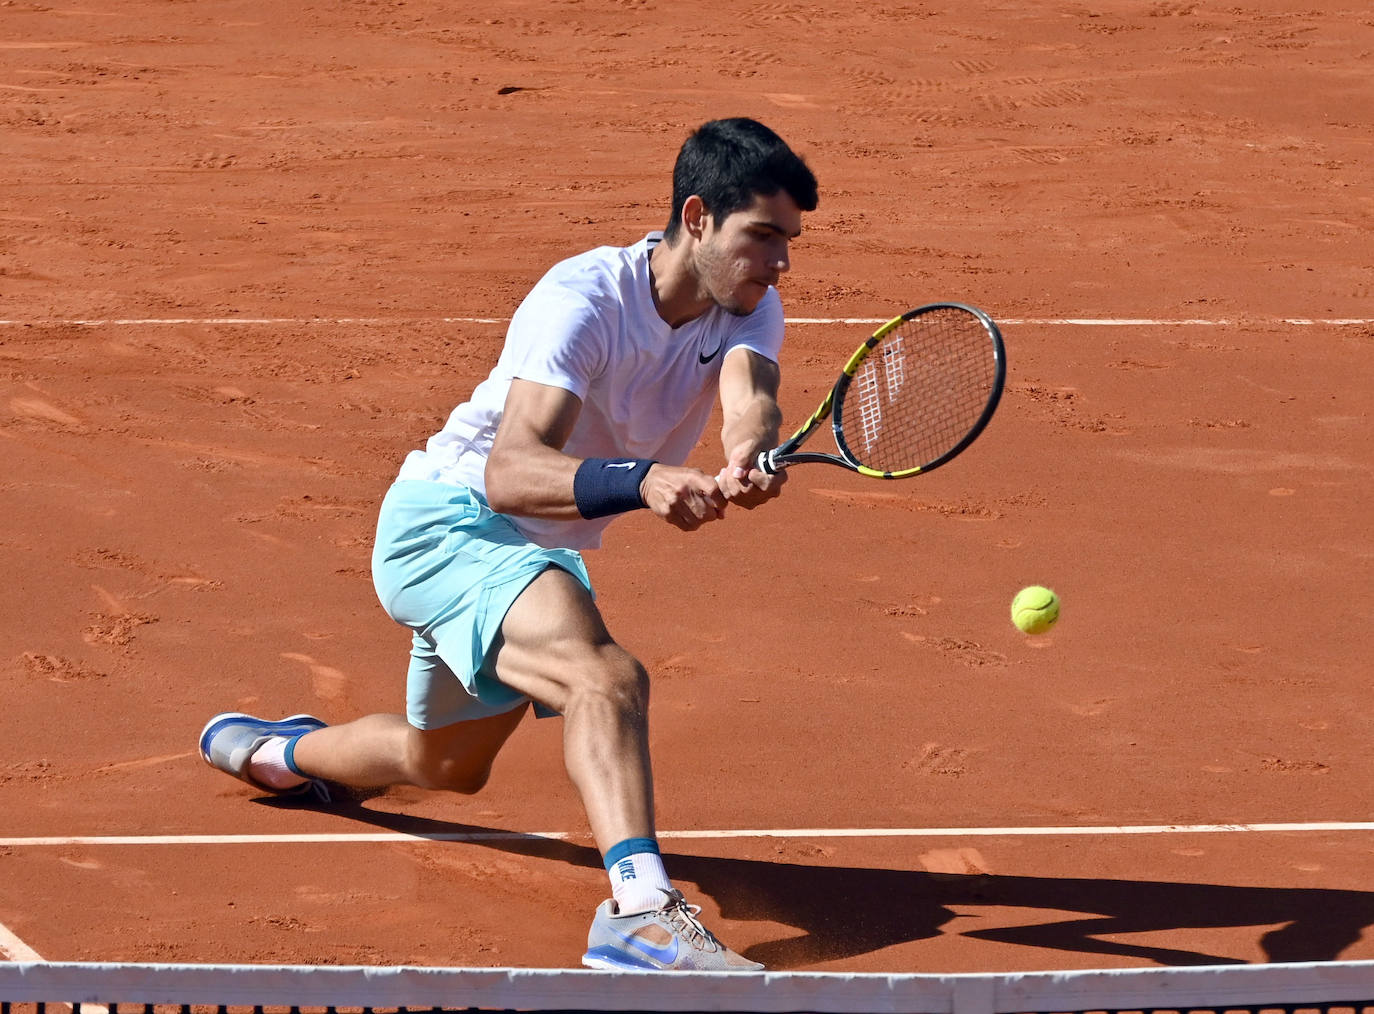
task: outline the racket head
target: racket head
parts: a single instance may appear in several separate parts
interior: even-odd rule
[[[910,310],[879,328],[848,362],[833,395],[833,427],[835,442],[847,464],[863,474],[884,478],[901,478],[928,472],[957,456],[981,434],[997,408],[1006,380],[1006,348],[996,323],[982,310],[963,303],[932,303]]]

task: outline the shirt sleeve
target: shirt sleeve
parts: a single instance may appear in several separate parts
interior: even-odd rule
[[[780,362],[781,349],[784,335],[784,312],[777,289],[771,288],[749,316],[741,318],[741,322],[727,343],[727,351],[741,347],[746,348],[776,363]]]
[[[594,379],[605,371],[613,322],[591,297],[553,282],[544,281],[535,286],[513,315],[507,334],[506,351],[511,355],[513,377],[567,390],[583,400]]]

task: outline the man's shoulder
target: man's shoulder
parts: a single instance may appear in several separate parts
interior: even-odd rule
[[[597,318],[604,321],[639,312],[647,285],[647,252],[645,240],[627,247],[605,246],[594,248],[568,258],[554,265],[531,291],[524,303],[545,313],[558,313],[570,322]]]
[[[627,329],[626,321],[638,320],[652,305],[648,284],[647,254],[645,240],[627,247],[601,246],[570,257],[553,266],[530,291],[517,309],[508,338],[541,343],[574,341],[581,342],[595,335],[608,342]]]
[[[647,260],[649,245],[648,237],[628,246],[605,245],[592,248],[567,258],[554,265],[545,276],[545,281],[569,285],[620,282],[637,274],[641,265]]]

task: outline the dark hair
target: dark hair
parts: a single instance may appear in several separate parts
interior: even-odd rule
[[[773,130],[749,118],[730,118],[706,122],[688,137],[678,154],[673,173],[673,204],[665,235],[671,242],[680,230],[683,205],[689,196],[698,195],[717,222],[750,205],[757,195],[771,196],[784,189],[802,211],[813,211],[818,203],[817,180],[806,164]]]

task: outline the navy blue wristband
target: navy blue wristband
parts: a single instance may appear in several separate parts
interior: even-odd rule
[[[591,519],[605,517],[645,507],[639,488],[649,469],[656,462],[650,459],[622,458],[605,459],[588,457],[579,465],[574,478],[574,501],[582,518]]]

